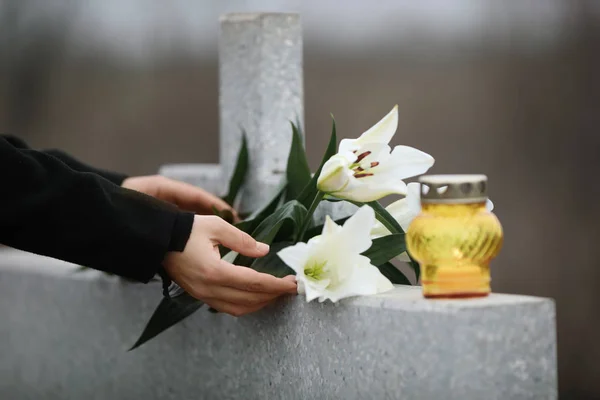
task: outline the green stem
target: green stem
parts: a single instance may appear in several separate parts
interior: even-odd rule
[[[295,239],[295,243],[302,240],[312,220],[312,217],[318,205],[326,194],[318,190],[307,212],[307,214],[303,222],[296,238]]]

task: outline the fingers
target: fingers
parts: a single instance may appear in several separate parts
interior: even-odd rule
[[[237,317],[257,311],[272,303],[277,298],[281,295],[262,293],[250,292],[223,287],[214,290],[215,299],[210,297],[204,300],[209,305],[217,310]],[[289,275],[281,280],[294,282],[295,286],[295,276]]]
[[[206,301],[215,300],[221,300],[232,304],[250,307],[269,302],[280,296],[282,293],[273,293],[251,292],[241,290],[234,288],[223,286],[218,287],[212,287],[206,297]]]
[[[238,218],[236,212],[222,199],[198,187],[183,182],[167,179],[162,184],[160,190],[163,200],[170,202],[185,210],[202,214],[213,214],[212,206],[219,210],[229,210],[233,213],[234,218]]]
[[[211,300],[206,302],[209,306],[221,312],[226,313],[233,316],[239,317],[259,310],[271,303],[271,301],[257,304],[253,305],[243,305],[235,304],[220,300]]]
[[[251,257],[261,257],[267,254],[269,250],[269,246],[263,243],[258,242],[248,234],[238,229],[232,225],[219,218],[216,218],[211,222],[212,238],[224,246],[243,255]]]
[[[249,292],[257,292],[277,294],[282,294],[286,293],[297,294],[297,286],[295,279],[285,278],[277,278],[269,274],[261,273],[246,267],[236,266],[223,261],[218,269],[221,282],[226,286]]]
[[[286,280],[292,282],[297,286],[296,281],[297,283],[296,278],[296,276],[294,275],[288,275],[281,279]]]

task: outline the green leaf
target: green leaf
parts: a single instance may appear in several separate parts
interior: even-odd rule
[[[283,184],[279,189],[272,199],[265,205],[261,209],[257,210],[250,215],[247,219],[236,224],[235,225],[237,228],[247,233],[252,233],[264,219],[273,213],[277,208],[286,189],[287,185]]]
[[[317,191],[316,195],[307,211],[307,214],[299,229],[295,232],[294,238],[295,242],[300,241],[305,234],[307,229],[314,224],[313,214],[320,203],[323,199],[324,193],[320,191]]]
[[[399,234],[392,234],[380,238],[374,239],[371,247],[362,254],[370,259],[372,265],[378,266],[387,262],[406,251],[405,233]]]
[[[376,217],[378,221],[382,223],[391,233],[404,233],[403,229],[393,216],[377,201],[367,202],[366,204],[373,208]],[[359,204],[355,203],[357,205],[361,205]]]
[[[383,275],[387,278],[394,284],[398,284],[411,285],[411,284],[407,277],[391,263],[387,262],[377,267]]]
[[[262,223],[253,231],[252,236],[255,239],[264,243],[269,244],[274,240],[275,236],[278,232],[286,223],[293,226],[294,230],[293,234],[297,233],[296,230],[299,229],[300,225],[305,217],[307,212],[306,208],[296,200],[293,200],[286,203],[280,208],[268,217],[264,219]]]
[[[411,261],[407,263],[411,266],[415,273],[416,278],[416,282],[418,282],[420,278],[420,266],[418,262],[410,257],[410,254],[409,256],[411,260]]]
[[[256,271],[269,274],[281,278],[290,275],[295,275],[295,272],[282,261],[277,254],[280,250],[294,244],[290,240],[285,242],[278,242],[271,245],[270,252],[264,257],[258,258],[249,266]]]
[[[169,298],[165,297],[161,300],[139,338],[129,350],[130,351],[140,346],[192,314],[200,308],[204,303],[194,298],[185,292],[175,297]]]
[[[294,123],[291,123],[292,129],[292,142],[288,158],[286,173],[286,176],[288,184],[286,196],[286,201],[296,199],[311,179],[311,174],[302,140],[302,136],[297,127]]]
[[[337,144],[336,128],[335,121],[332,116],[332,131],[330,139],[327,147],[319,167],[316,172],[297,198],[298,201],[306,208],[310,207],[311,203],[315,197],[318,191],[317,186],[318,178],[321,172],[324,165],[332,156],[336,154]]]
[[[246,134],[244,130],[242,133],[242,142],[239,150],[235,167],[229,183],[229,189],[227,195],[223,196],[223,200],[232,206],[237,196],[240,189],[243,185],[249,164],[249,158]]]
[[[221,258],[223,258],[230,250],[223,246],[224,245],[219,244],[218,247],[219,253]]]
[[[289,232],[290,239],[296,234],[307,213],[306,208],[295,199],[286,203],[272,214],[263,220],[257,228],[250,235],[258,241],[268,244],[271,244],[281,229],[287,229]],[[235,262],[236,265],[248,266],[253,262],[252,258],[239,255]]]

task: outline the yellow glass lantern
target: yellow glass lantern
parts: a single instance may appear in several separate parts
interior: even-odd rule
[[[407,249],[410,255],[420,264],[423,293],[426,298],[457,298],[487,296],[490,292],[490,274],[489,263],[500,251],[503,241],[503,231],[500,223],[494,214],[487,210],[487,177],[483,175],[432,175],[421,177],[419,181],[421,185],[421,212],[412,222],[406,234]]]

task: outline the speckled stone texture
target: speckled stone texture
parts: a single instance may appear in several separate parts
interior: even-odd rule
[[[242,128],[245,132],[248,140],[250,167],[239,208],[243,211],[253,211],[267,202],[274,193],[284,175],[291,141],[291,130],[290,121],[299,121],[303,126],[303,95],[302,36],[300,20],[297,14],[252,13],[248,14],[229,14],[222,17],[219,44],[220,158],[221,166],[204,164],[178,165],[167,165],[160,169],[161,174],[206,188],[223,195],[235,164],[241,141]]]
[[[222,177],[222,169],[220,165],[212,164],[173,164],[162,166],[159,171],[160,175],[185,182],[202,188],[212,193],[223,195],[227,192],[227,183]]]
[[[222,17],[219,41],[220,115],[221,142],[220,151],[224,176],[230,177],[234,164],[228,160],[235,160],[243,129],[247,134],[251,167],[241,208],[251,210],[257,204],[262,204],[268,200],[268,194],[262,189],[263,185],[277,184],[285,172],[291,140],[291,130],[290,121],[299,121],[303,126],[303,91],[302,36],[300,19],[297,14],[280,14],[259,13],[255,14],[229,14]]]
[[[267,203],[277,191],[285,172],[291,141],[291,130],[290,121],[299,121],[303,126],[303,94],[302,35],[300,19],[297,14],[255,13],[227,14],[221,18],[221,31],[219,44],[220,100],[220,165],[208,164],[175,164],[162,166],[159,174],[198,186],[223,196],[234,167],[241,140],[242,127],[245,131],[248,139],[250,169],[238,208],[244,211],[253,211]],[[327,214],[336,219],[350,215],[356,207],[346,203],[321,203],[315,214],[315,220],[321,223]]]
[[[129,284],[94,274],[74,274],[73,266],[11,251],[0,252],[0,355],[0,399],[96,400],[145,399],[287,399],[436,399],[557,399],[555,314],[553,301],[540,298],[496,294],[484,299],[445,301],[429,301],[422,298],[419,288],[398,286],[394,291],[376,296],[351,299],[335,304],[305,303],[301,297],[290,297],[258,313],[237,319],[226,315],[215,315],[203,310],[134,352],[125,351],[135,340],[160,298],[159,284]]]

